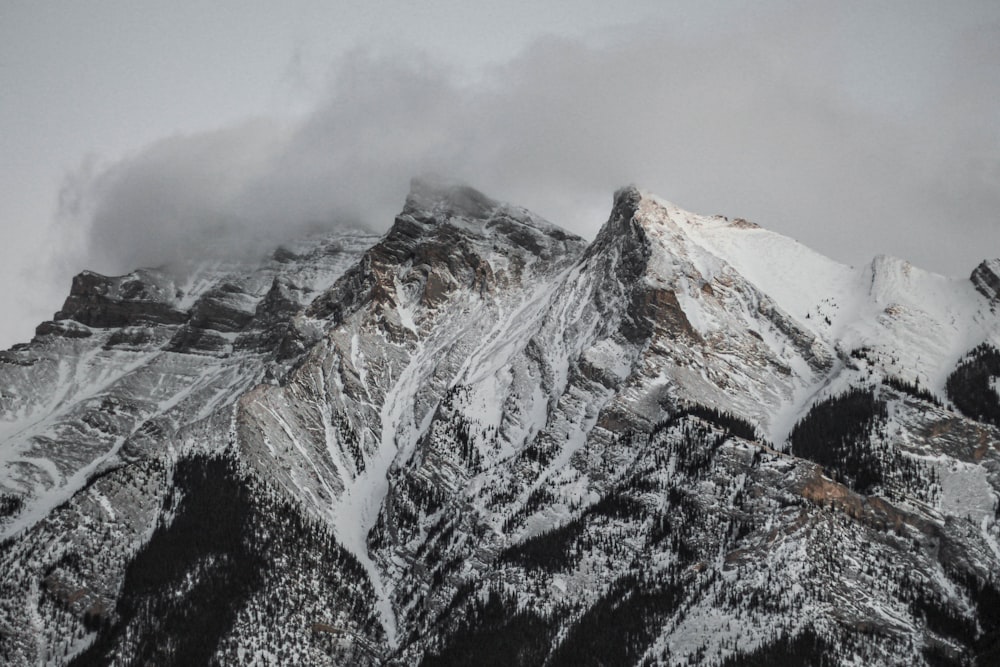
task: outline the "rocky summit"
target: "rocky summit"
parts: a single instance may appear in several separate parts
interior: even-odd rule
[[[64,306],[28,343],[0,353],[0,658],[3,665],[816,665],[997,665],[1000,655],[1000,260],[985,261],[967,278],[946,278],[884,255],[861,267],[848,267],[743,219],[695,215],[631,186],[616,192],[608,221],[590,244],[534,215],[463,185],[417,180],[390,230],[382,236],[343,229],[279,248],[265,260],[207,263],[181,270],[144,269],[116,278],[85,272],[75,278]]]

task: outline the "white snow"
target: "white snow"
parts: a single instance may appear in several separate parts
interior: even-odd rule
[[[943,513],[962,518],[969,518],[978,523],[984,520],[993,520],[996,497],[988,480],[987,470],[981,465],[964,462],[949,458],[937,462],[936,468],[940,479],[941,491],[940,506]]]
[[[408,451],[419,435],[414,426],[413,404],[426,372],[433,367],[434,359],[428,357],[422,344],[411,356],[411,361],[383,398],[380,418],[382,430],[378,448],[371,456],[366,458],[364,471],[352,478],[344,479],[345,488],[333,511],[331,519],[336,535],[345,548],[355,555],[366,570],[377,595],[376,609],[379,613],[390,644],[395,647],[398,642],[396,620],[388,590],[378,567],[368,552],[367,537],[375,523],[388,489],[388,471],[401,450]]]
[[[985,340],[998,340],[1000,328],[986,301],[967,278],[951,278],[924,271],[903,260],[881,255],[862,268],[853,268],[830,259],[789,238],[742,221],[693,214],[655,196],[646,193],[640,215],[646,216],[647,234],[665,249],[651,269],[659,281],[676,280],[675,296],[693,327],[703,335],[732,326],[707,310],[703,298],[680,272],[680,262],[690,262],[707,282],[724,278],[729,266],[769,298],[800,328],[813,334],[827,350],[842,355],[865,348],[880,371],[916,383],[943,397],[945,380],[963,354]],[[769,436],[779,444],[817,394],[825,391],[846,368],[839,363],[824,377],[815,377],[798,352],[789,349],[752,308],[743,314],[746,328],[755,331],[794,373],[794,390],[767,416]],[[834,385],[846,387],[843,378]]]
[[[671,203],[652,195],[646,196],[661,206],[667,218],[687,234],[690,239],[730,265],[772,299],[786,312],[800,321],[825,298],[832,298],[838,301],[848,301],[856,273],[853,268],[836,262],[785,236],[754,226],[746,226],[717,217],[702,216],[684,211]]]

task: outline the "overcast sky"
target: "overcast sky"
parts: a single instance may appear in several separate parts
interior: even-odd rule
[[[111,274],[192,255],[210,246],[242,247],[248,238],[268,245],[317,225],[359,223],[383,230],[401,207],[411,175],[432,172],[466,181],[493,196],[526,206],[567,228],[591,238],[608,214],[613,189],[631,182],[696,212],[746,217],[847,263],[862,264],[878,253],[897,255],[936,272],[966,276],[982,258],[1000,256],[1000,2],[706,2],[461,1],[219,2],[0,2],[0,281],[0,348],[30,338],[34,325],[59,309],[73,274],[87,267]]]

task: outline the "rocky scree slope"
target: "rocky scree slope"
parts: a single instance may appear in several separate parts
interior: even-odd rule
[[[855,270],[746,221],[694,215],[631,187],[617,192],[609,220],[590,245],[521,209],[496,202],[468,187],[416,181],[400,215],[382,238],[346,233],[281,251],[259,266],[206,268],[184,282],[150,270],[119,278],[79,275],[63,310],[27,345],[3,353],[2,506],[0,657],[12,664],[663,664],[986,665],[998,660],[998,518],[1000,326],[996,312],[997,261],[983,262],[968,280],[944,278],[886,256]]]

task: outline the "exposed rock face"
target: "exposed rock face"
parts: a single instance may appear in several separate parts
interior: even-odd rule
[[[158,273],[140,270],[121,277],[109,277],[87,271],[74,277],[70,294],[63,307],[55,316],[56,320],[71,319],[91,327],[103,328],[120,327],[132,325],[179,324],[187,319],[186,313],[174,307],[176,300],[175,287],[172,281]]]
[[[972,281],[978,291],[989,299],[994,303],[1000,302],[1000,259],[986,260],[976,267],[971,276]]]
[[[525,211],[458,184],[418,180],[387,234],[341,234],[281,248],[259,264],[210,268],[184,280],[149,270],[114,279],[81,273],[63,310],[30,342],[0,356],[0,572],[0,663],[193,664],[271,659],[286,664],[727,664],[783,654],[808,665],[991,664],[1000,634],[994,607],[1000,538],[995,505],[1000,489],[1000,432],[961,400],[941,401],[955,367],[975,370],[973,381],[948,385],[968,392],[996,386],[993,369],[962,356],[968,346],[1000,344],[994,268],[986,262],[969,281],[945,279],[888,257],[855,271],[746,221],[694,215],[631,187],[616,192],[609,220],[590,245]]]

